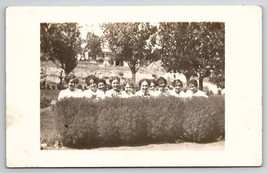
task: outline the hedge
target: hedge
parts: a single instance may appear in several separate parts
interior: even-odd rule
[[[77,148],[88,148],[104,146],[137,145],[141,145],[155,143],[159,143],[181,141],[196,142],[200,143],[216,141],[217,137],[224,136],[224,96],[215,96],[207,98],[198,97],[184,100],[184,99],[168,96],[170,97],[150,98],[141,98],[137,97],[124,99],[122,98],[108,98],[97,102],[83,98],[67,98],[57,102],[54,107],[56,118],[57,129],[60,134],[63,145],[68,147]]]

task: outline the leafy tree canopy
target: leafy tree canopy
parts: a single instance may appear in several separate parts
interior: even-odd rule
[[[82,50],[81,45],[82,41],[80,37],[79,25],[76,23],[41,23],[40,27],[41,35],[41,60],[50,60],[59,67],[63,69],[65,72],[66,77],[77,65],[79,61],[78,56],[78,54],[82,53]]]
[[[90,52],[91,56],[95,59],[96,59],[96,56],[97,54],[102,52],[101,45],[102,42],[100,37],[94,34],[95,33],[88,32],[86,40],[86,45],[85,50]]]
[[[199,76],[199,81],[200,89],[202,89],[203,78],[207,77],[219,87],[224,88],[224,86],[220,84],[224,83],[225,52],[224,43],[224,38],[225,30],[223,23],[215,22],[204,22],[198,23],[194,22],[190,23],[186,22],[182,23],[160,23],[159,32],[159,43],[161,47],[161,58],[164,66],[168,71],[172,71],[179,72],[184,74],[188,80],[193,76]]]
[[[153,47],[156,43],[156,35],[157,27],[152,25],[148,23],[107,23],[102,25],[104,32],[104,37],[108,42],[110,48],[115,55],[117,60],[122,60],[128,63],[129,67],[132,72],[132,78],[135,83],[135,75],[138,70],[147,59],[149,59],[153,49]]]

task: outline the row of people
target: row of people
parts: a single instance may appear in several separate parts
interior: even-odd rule
[[[189,81],[189,90],[186,92],[183,91],[183,83],[180,79],[175,79],[172,83],[173,90],[167,89],[167,81],[165,78],[161,77],[156,80],[143,79],[139,81],[140,90],[135,92],[134,85],[131,81],[126,81],[123,85],[124,90],[121,90],[120,83],[120,78],[116,77],[110,80],[110,82],[112,89],[106,90],[107,86],[106,81],[102,79],[98,80],[97,76],[90,75],[86,78],[86,82],[88,89],[83,91],[75,87],[78,83],[78,80],[73,74],[66,79],[66,81],[68,84],[68,88],[64,90],[61,90],[59,94],[58,99],[59,100],[65,97],[84,97],[97,100],[103,99],[107,97],[116,97],[127,98],[135,96],[147,97],[170,96],[168,95],[185,98],[188,97],[196,96],[209,97],[205,93],[198,89],[198,85],[197,80],[193,79]]]

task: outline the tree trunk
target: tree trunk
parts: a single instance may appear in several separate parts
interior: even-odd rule
[[[60,78],[60,85],[64,84],[63,83],[63,69],[60,73],[59,80]]]
[[[65,71],[65,75],[63,83],[64,87],[66,87],[67,86],[66,79],[69,75],[70,73]]]
[[[136,82],[136,72],[133,72],[132,70],[132,80],[135,85]]]
[[[201,75],[199,78],[199,90],[203,91],[203,77]]]
[[[187,86],[188,86],[188,84],[190,80],[191,75],[187,74],[185,74]]]

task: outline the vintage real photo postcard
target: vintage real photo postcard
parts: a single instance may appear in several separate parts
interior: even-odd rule
[[[260,6],[129,6],[55,7],[7,7],[6,12],[6,160],[7,167],[161,167],[228,166],[261,166],[262,162],[262,10]]]

